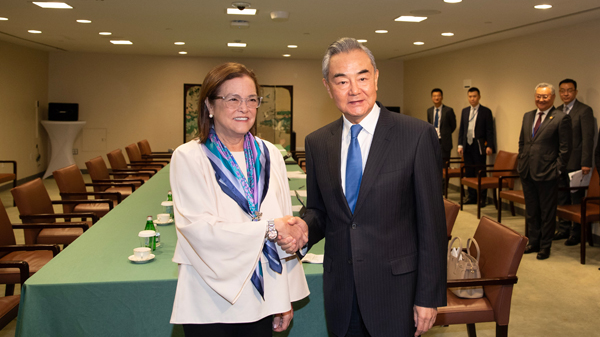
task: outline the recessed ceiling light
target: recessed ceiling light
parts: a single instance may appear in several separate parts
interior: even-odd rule
[[[444,2],[449,3],[459,3],[463,1],[461,0],[444,0]]]
[[[281,56],[286,57],[291,57],[291,54],[284,54]]]
[[[127,40],[110,40],[111,43],[117,45],[132,45],[133,43],[131,41]]]
[[[424,45],[424,42],[418,41],[413,43],[415,45]]]
[[[99,32],[99,35],[108,36],[113,34],[110,32]]]
[[[72,9],[73,7],[63,2],[33,2],[33,4],[43,8],[62,9]]]
[[[365,39],[358,39],[357,42],[362,43],[367,43],[367,40]]]
[[[0,21],[7,21],[8,19],[9,18],[1,17],[0,16]]]
[[[242,10],[235,8],[227,8],[227,14],[232,15],[256,15],[256,9],[249,9],[247,8]]]
[[[443,36],[454,36],[454,33],[448,32],[445,32],[440,34]]]
[[[537,5],[533,7],[536,9],[548,9],[552,8],[552,5],[544,4],[540,5]]]
[[[386,30],[376,30],[375,33],[382,34],[388,33],[388,31]]]
[[[35,30],[28,30],[29,33],[36,34],[41,34],[42,32],[43,31]]]
[[[232,43],[228,43],[227,46],[230,47],[242,48],[246,47],[246,43],[241,43],[236,42]]]
[[[176,42],[173,44],[178,45],[185,45],[185,42]]]
[[[81,23],[90,23],[93,21],[89,20],[76,20],[76,22]]]
[[[179,54],[180,54],[184,55],[188,53],[185,51],[180,51]]]
[[[298,48],[298,46],[296,45],[289,45],[286,47],[291,48]]]
[[[395,21],[404,22],[419,22],[423,21],[427,19],[427,17],[417,16],[401,16],[397,18],[396,17]]]

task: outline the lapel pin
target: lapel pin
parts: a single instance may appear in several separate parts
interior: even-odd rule
[[[550,119],[551,120],[555,117],[551,116],[549,117]]]

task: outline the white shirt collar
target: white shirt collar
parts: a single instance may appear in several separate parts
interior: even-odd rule
[[[478,110],[480,106],[480,104],[477,104],[475,107],[471,106],[471,110],[473,110],[478,111]]]
[[[564,107],[568,107],[570,111],[572,109],[576,100],[577,99],[573,99],[570,103],[564,105]]]
[[[375,104],[370,112],[359,124],[362,126],[363,130],[368,132],[369,134],[374,135],[375,128],[380,114],[380,107],[376,104]],[[346,136],[350,131],[350,129],[353,124],[349,121],[343,115],[343,136]]]

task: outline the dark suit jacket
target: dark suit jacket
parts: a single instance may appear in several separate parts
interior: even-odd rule
[[[521,178],[526,178],[528,173],[534,181],[546,181],[558,179],[559,173],[565,173],[570,154],[572,145],[572,135],[571,120],[570,116],[554,108],[552,108],[540,126],[534,138],[532,138],[532,131],[537,111],[537,109],[526,113],[523,118],[522,127],[519,139],[518,165],[517,169]]]
[[[479,105],[479,106],[475,123],[475,138],[484,144],[488,143],[485,147],[490,147],[495,150],[495,143],[493,124],[493,118],[491,110],[485,106]],[[458,145],[465,147],[467,146],[467,133],[471,108],[470,106],[463,109],[461,115],[461,121],[459,130]],[[485,156],[485,148],[484,149],[483,154]]]
[[[587,105],[575,100],[574,104],[569,114],[571,118],[573,143],[572,144],[572,149],[569,161],[567,165],[566,172],[570,172],[580,170],[582,166],[588,167],[592,167],[592,161],[594,144],[595,122],[592,109]],[[564,104],[557,107],[558,110],[563,111]]]
[[[439,123],[441,143],[442,147],[442,152],[449,153],[453,147],[452,134],[456,128],[456,119],[455,114],[452,108],[444,105],[442,105],[440,121]],[[435,107],[432,107],[427,110],[427,119],[429,123],[433,125],[434,121]]]
[[[340,160],[343,122],[342,118],[308,135],[305,142],[307,169],[307,208],[304,219],[309,225],[309,247],[326,237],[324,260],[323,289],[328,329],[336,335],[344,335],[348,327],[355,288],[363,319],[372,336],[410,336],[415,332],[412,306],[437,307],[446,305],[446,251],[447,243],[441,185],[442,164],[438,138],[432,126],[415,118],[390,112],[377,102],[381,110],[364,171],[354,214],[350,211],[341,186]]]

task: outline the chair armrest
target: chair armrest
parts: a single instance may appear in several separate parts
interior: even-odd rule
[[[120,203],[122,201],[122,197],[121,193],[117,192],[61,192],[60,194],[62,198],[70,196],[98,196],[109,197],[111,196],[117,198],[117,203]],[[111,203],[110,204],[111,210],[113,204],[112,200],[104,199],[93,199],[94,202],[102,202],[102,203],[107,201]]]
[[[151,177],[156,173],[156,169],[144,169],[142,168],[138,169],[131,168],[127,169],[112,169],[110,173],[112,175],[142,175],[146,176]]]
[[[502,190],[502,183],[504,179],[517,179],[521,177],[518,175],[509,175],[507,176],[501,176],[500,175],[499,180],[498,195]]]
[[[507,277],[488,278],[468,279],[462,279],[458,280],[456,279],[452,280],[447,280],[447,288],[463,287],[482,286],[505,285],[511,285],[516,284],[518,280],[518,276],[511,276]]]
[[[20,283],[23,284],[28,279],[29,275],[29,266],[27,262],[25,261],[19,260],[15,260],[17,261],[4,261],[0,262],[0,268],[18,268],[20,271]]]
[[[55,213],[51,214],[49,213],[45,214],[25,215],[20,215],[20,220],[28,222],[35,219],[46,219],[50,218],[54,219],[59,218],[82,218],[80,219],[88,218],[92,218],[92,224],[94,224],[99,220],[96,214],[89,212],[83,212],[81,213]]]
[[[52,204],[72,204],[74,205],[81,204],[105,203],[109,205],[109,210],[112,210],[113,206],[113,204],[112,200],[106,199],[84,199],[80,200],[60,200],[52,201]],[[61,198],[63,194],[61,192]]]
[[[167,153],[157,153],[153,152],[152,154],[148,155],[142,155],[142,158],[145,159],[152,160],[153,158],[162,159],[169,159],[171,158],[171,154]]]
[[[164,167],[165,165],[171,163],[168,161],[163,161],[147,160],[143,160],[141,161],[130,161],[130,164],[133,165],[133,164],[140,165],[149,166]],[[161,164],[166,164],[164,165]]]
[[[54,257],[60,252],[60,247],[56,244],[32,244],[26,245],[28,244],[21,245],[10,245],[0,246],[0,251],[8,252],[21,251],[39,251],[48,250],[52,251]]]
[[[53,223],[33,223],[13,224],[13,228],[18,229],[35,229],[56,228],[82,228],[84,232],[89,228],[89,224],[85,222],[57,222]]]
[[[127,164],[128,168],[127,170],[133,171],[136,170],[143,170],[152,172],[157,173],[160,168],[164,167],[163,165],[159,165],[145,164],[137,163],[133,162],[135,163]],[[152,168],[152,167],[156,167],[157,168]]]
[[[13,164],[13,175],[14,173],[16,177],[17,171],[17,162],[12,160],[0,160],[0,163],[4,163]]]
[[[126,187],[131,187],[133,193],[134,192],[135,192],[136,185],[131,182],[138,182],[142,185],[144,183],[143,179],[100,179],[90,185],[86,184],[86,186],[103,186]]]

